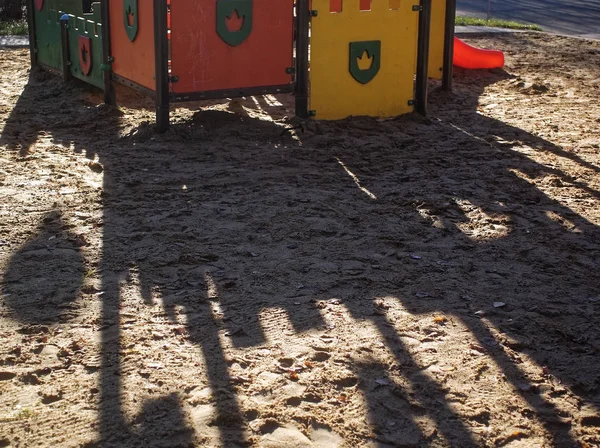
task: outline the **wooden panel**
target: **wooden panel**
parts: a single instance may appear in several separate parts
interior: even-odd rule
[[[217,12],[219,3],[223,1],[241,4],[231,0],[171,0],[171,11],[172,34],[171,39],[172,63],[172,75],[178,77],[178,81],[172,84],[172,91],[178,93],[198,92],[289,84],[293,78],[285,70],[292,66],[293,48],[293,0],[253,0],[247,4],[251,7],[251,29],[246,38],[239,42],[234,39],[228,43],[219,35]],[[247,18],[241,13],[232,15],[228,29],[241,29],[248,26]]]
[[[62,0],[62,6],[64,10],[69,16],[69,50],[71,63],[70,68],[72,76],[102,89],[104,88],[103,73],[101,66],[103,58],[102,47],[101,5],[99,1],[92,4],[93,12],[84,14],[81,9],[82,3],[78,0]],[[82,51],[80,37],[89,39],[89,48],[86,48],[86,54],[85,58],[90,66],[88,74],[82,66],[80,55]]]
[[[112,67],[114,73],[150,89],[155,90],[154,28],[153,5],[152,0],[139,0],[138,7],[138,32],[132,43],[128,37],[125,26],[125,0],[110,0],[111,40],[111,52],[114,59]]]
[[[37,53],[36,58],[38,62],[57,70],[62,70],[61,30],[59,20],[57,6],[47,1],[43,3],[41,11],[34,7],[35,34]]]
[[[310,90],[310,109],[316,111],[316,119],[339,119],[354,115],[366,115],[388,117],[410,112],[414,109],[408,102],[413,99],[417,49],[418,25],[418,12],[412,11],[413,5],[418,5],[418,0],[404,0],[398,9],[394,9],[398,2],[386,0],[376,0],[372,2],[370,11],[361,11],[361,0],[343,0],[341,12],[331,13],[331,0],[313,0],[312,6],[319,14],[312,18]]]
[[[442,79],[443,71],[444,36],[445,28],[446,0],[432,0],[431,4],[432,6],[431,21],[430,44],[428,71],[429,77],[435,79]]]
[[[97,2],[92,3],[92,13],[83,13],[81,0],[47,0],[42,3],[41,11],[34,7],[36,33],[37,59],[40,63],[62,72],[62,46],[60,18],[65,13],[68,17],[68,24],[70,71],[72,76],[100,88],[104,87],[101,67],[102,59],[102,29],[100,9],[101,5]],[[89,70],[85,74],[80,62],[80,36],[90,39],[86,54]]]

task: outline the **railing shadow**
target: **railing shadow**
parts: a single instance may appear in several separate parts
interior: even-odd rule
[[[459,116],[437,104],[431,123],[411,116],[384,122],[361,117],[334,123],[307,124],[297,135],[290,123],[276,123],[222,111],[200,111],[192,118],[179,121],[163,136],[155,136],[149,123],[132,122],[109,108],[83,101],[84,94],[47,77],[31,80],[6,123],[0,143],[25,157],[32,152],[41,133],[101,163],[104,171],[101,277],[102,303],[102,364],[100,374],[100,443],[105,446],[149,445],[170,437],[177,446],[196,443],[244,446],[258,443],[239,398],[241,387],[231,374],[229,351],[263,345],[267,340],[262,312],[279,307],[289,318],[295,334],[329,328],[318,302],[336,297],[356,321],[371,323],[399,367],[395,370],[379,360],[349,362],[356,379],[324,385],[332,388],[359,387],[366,400],[375,443],[414,446],[442,439],[452,446],[480,446],[469,422],[445,398],[445,389],[424,372],[401,337],[397,323],[374,300],[391,295],[413,316],[437,312],[462,322],[530,407],[558,446],[574,446],[569,421],[514,360],[521,349],[546,373],[567,386],[583,402],[593,402],[589,373],[600,369],[592,347],[564,334],[566,327],[591,324],[597,310],[587,318],[569,310],[598,292],[599,227],[513,173],[549,173],[576,185],[597,200],[597,192],[575,182],[569,176],[488,139],[488,128],[508,142],[518,136],[519,144],[539,145],[563,156],[563,149],[528,133],[475,113],[481,87],[502,79],[505,74],[467,75],[457,76],[456,84],[469,86],[449,100],[454,106],[462,102]],[[216,430],[215,438],[199,442],[180,396],[171,394],[146,401],[138,414],[126,413],[124,380],[130,372],[123,355],[124,330],[121,311],[124,304],[123,279],[136,272],[137,280],[127,282],[139,288],[139,320],[147,309],[159,303],[172,324],[184,323],[183,338],[199,348],[205,363],[197,375],[204,375],[213,395],[214,413],[205,421]],[[485,240],[465,230],[477,209],[504,228]],[[29,322],[58,317],[18,308],[23,291],[15,288],[8,306]],[[13,286],[20,280],[14,269],[29,247],[14,254],[6,277]],[[574,224],[579,232],[571,232],[549,217],[548,210]],[[377,386],[393,384],[399,376],[405,380],[390,393]],[[501,310],[490,307],[490,297],[507,303]],[[524,241],[524,232],[532,236],[516,256],[512,250]],[[557,313],[546,313],[545,306],[554,299]],[[575,347],[584,347],[586,358],[571,354]],[[53,258],[47,266],[60,266],[64,261]],[[78,274],[69,279],[76,285],[82,281]],[[547,275],[530,277],[541,268]],[[72,258],[69,267],[81,262]]]

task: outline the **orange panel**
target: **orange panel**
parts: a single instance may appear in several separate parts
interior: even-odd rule
[[[112,67],[115,74],[125,78],[150,89],[155,90],[154,30],[153,2],[148,0],[139,0],[138,7],[138,32],[133,42],[130,41],[126,32],[124,22],[124,0],[110,0],[111,44],[111,52],[114,59]]]
[[[330,12],[335,13],[342,12],[345,6],[343,0],[330,0]],[[373,0],[360,0],[359,5],[359,10],[364,11],[371,11],[371,4]],[[379,1],[384,1],[382,0],[376,0]],[[312,5],[309,6],[312,8]]]
[[[220,0],[172,0],[171,11],[172,35],[172,75],[178,77],[178,81],[172,84],[172,91],[179,93],[187,93],[253,87],[284,85],[291,83],[291,74],[286,73],[286,69],[292,66],[293,48],[293,0],[252,0],[252,23],[251,30],[246,39],[234,45],[227,44],[217,33],[217,5]],[[245,18],[232,14],[232,18],[227,25],[230,30],[240,29],[246,26]]]

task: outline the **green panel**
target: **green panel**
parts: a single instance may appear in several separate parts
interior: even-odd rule
[[[124,5],[123,17],[124,15],[124,24],[127,36],[132,43],[136,39],[139,28],[138,9],[138,0],[124,0],[123,7]]]
[[[101,69],[102,57],[102,39],[101,6],[99,2],[93,3],[93,13],[85,14],[83,13],[81,0],[45,0],[43,10],[39,11],[34,7],[35,17],[36,39],[38,52],[37,56],[38,62],[58,70],[62,70],[62,56],[60,18],[63,14],[69,15],[69,49],[71,65],[71,73],[74,77],[103,89],[103,74]],[[80,49],[79,36],[89,37],[91,41],[90,47],[92,63],[90,74],[85,75],[81,68],[79,55]]]
[[[51,7],[56,3],[50,0],[45,0],[42,11],[38,11],[37,8],[33,8],[34,12],[35,27],[37,55],[37,61],[40,63],[60,71],[62,66],[61,57],[62,52],[61,50],[60,27],[56,9]]]
[[[217,32],[224,42],[231,46],[237,46],[244,42],[249,36],[252,30],[252,25],[253,19],[252,15],[253,11],[253,5],[252,0],[218,0],[216,6]],[[226,24],[231,20],[236,20],[242,23],[238,30],[230,30]]]
[[[101,69],[102,59],[102,32],[100,3],[93,3],[94,9],[92,14],[85,14],[75,15],[68,11],[69,17],[69,44],[71,67],[71,74],[75,77],[100,88],[104,88],[103,73]],[[87,77],[84,73],[80,64],[80,55],[79,36],[84,36],[91,39],[91,71]],[[81,9],[81,0],[63,0],[63,3],[77,3],[80,11]]]
[[[359,42],[350,42],[350,55],[349,59],[350,63],[349,68],[350,73],[355,80],[362,84],[367,84],[376,76],[380,69],[381,63],[381,41],[363,41]],[[370,63],[369,67],[361,68],[358,63],[359,60],[363,61],[366,59]]]

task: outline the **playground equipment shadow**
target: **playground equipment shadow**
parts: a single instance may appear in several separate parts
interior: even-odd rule
[[[594,382],[600,361],[594,349],[574,337],[579,329],[590,326],[599,311],[583,301],[597,293],[600,228],[515,174],[550,173],[598,198],[598,193],[558,170],[539,164],[512,148],[516,145],[540,148],[590,168],[596,167],[544,139],[478,113],[478,98],[485,87],[511,76],[499,70],[489,72],[457,71],[453,95],[434,91],[431,120],[412,116],[383,121],[359,117],[337,122],[306,122],[284,118],[286,98],[256,99],[268,121],[247,113],[257,107],[254,99],[215,106],[213,110],[175,113],[172,129],[163,136],[154,135],[149,111],[147,123],[140,123],[140,112],[130,112],[125,96],[122,112],[81,100],[89,95],[45,74],[33,74],[2,130],[0,145],[20,152],[26,165],[41,134],[96,161],[103,169],[101,242],[96,247],[98,260],[101,339],[99,397],[99,428],[101,446],[186,446],[200,443],[233,447],[259,443],[249,426],[256,418],[239,391],[246,387],[232,371],[235,361],[232,351],[266,346],[270,330],[285,322],[274,312],[264,321],[265,310],[277,310],[289,320],[291,332],[278,340],[291,354],[307,333],[330,338],[345,329],[333,327],[323,308],[340,306],[361,333],[367,323],[390,356],[381,360],[344,344],[328,349],[353,375],[312,384],[316,396],[357,385],[365,398],[374,446],[416,446],[430,444],[466,447],[492,443],[473,429],[497,417],[492,404],[481,402],[469,417],[456,394],[450,403],[447,383],[438,382],[406,342],[408,317],[444,315],[488,356],[507,381],[506,389],[526,403],[533,414],[512,418],[541,422],[553,446],[576,446],[571,422],[517,360],[521,351],[548,376],[570,389],[559,392],[598,409],[599,402]],[[216,407],[204,428],[193,427],[180,391],[169,389],[159,397],[146,399],[138,414],[130,401],[137,391],[127,347],[136,337],[123,313],[133,312],[137,320],[150,323],[161,305],[169,325],[184,324],[180,336],[199,350],[205,366],[183,365],[168,375],[190,379],[205,375]],[[38,257],[52,234],[65,227],[60,213],[43,218],[35,238],[13,255],[2,280],[13,319],[26,324],[47,325],[65,322],[52,298],[39,297],[31,275],[62,294],[59,304],[72,304],[85,282],[81,275],[82,251],[75,235],[66,238],[65,257]],[[481,241],[463,230],[471,218],[461,203],[500,219],[509,232]],[[340,432],[334,420],[322,414],[317,418],[300,417],[296,421]],[[276,435],[279,407],[261,425],[259,433]],[[548,216],[548,210],[576,226],[579,232],[569,232]],[[366,445],[369,440],[357,434],[348,444]],[[501,298],[506,307],[490,308],[491,298]],[[69,318],[75,320],[87,311],[84,307]],[[526,436],[517,432],[508,441]],[[393,394],[383,389],[392,383]]]

